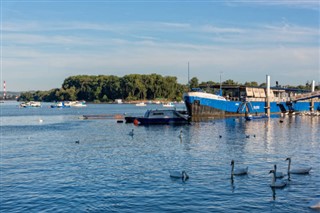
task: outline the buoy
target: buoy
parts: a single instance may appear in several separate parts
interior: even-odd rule
[[[138,125],[139,123],[140,122],[136,119],[134,119],[133,123],[135,124],[133,125]]]

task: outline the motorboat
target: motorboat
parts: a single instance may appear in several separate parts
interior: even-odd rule
[[[169,107],[168,108],[172,107],[176,107],[175,106],[172,102],[168,102],[170,103],[166,103],[161,106],[165,107]]]
[[[142,107],[147,105],[143,102],[139,103],[137,103],[136,106]]]
[[[64,102],[65,106],[76,107],[86,107],[87,106],[85,101],[66,101],[68,102]]]
[[[31,101],[29,102],[25,102],[20,104],[20,107],[26,108],[35,107],[41,107],[41,102]]]
[[[174,109],[150,109],[152,110],[147,110],[144,116],[142,117],[136,117],[134,121],[135,124],[145,125],[152,124],[186,124],[190,123],[190,118],[188,115],[180,113],[180,112]]]
[[[68,105],[67,105],[63,102],[58,102],[53,105],[51,105],[51,108],[69,108],[72,106]]]

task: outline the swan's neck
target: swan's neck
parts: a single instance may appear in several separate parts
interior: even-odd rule
[[[274,185],[275,183],[276,176],[275,171],[272,176],[272,179],[271,184]]]
[[[291,159],[289,159],[288,166],[288,173],[290,173],[291,161]]]

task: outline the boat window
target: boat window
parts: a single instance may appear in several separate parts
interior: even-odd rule
[[[153,115],[164,115],[164,113],[160,112],[154,112]]]
[[[149,117],[150,110],[149,112],[149,110],[147,111],[146,112],[144,116],[145,117]]]

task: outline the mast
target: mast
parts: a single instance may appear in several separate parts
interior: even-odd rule
[[[223,72],[221,70],[220,72],[220,88],[219,95],[222,96],[222,85],[221,76]]]
[[[3,97],[4,101],[6,98],[6,83],[4,80],[3,85],[3,93],[4,91]]]
[[[190,78],[189,65],[189,61],[188,63],[188,91],[190,91]]]
[[[312,98],[310,102],[310,111],[313,112],[314,110],[314,99]],[[311,88],[311,92],[314,92],[315,90],[315,82],[316,81],[312,80]]]
[[[265,106],[266,110],[266,113],[269,118],[270,116],[270,76],[268,75],[266,75],[266,108]]]

